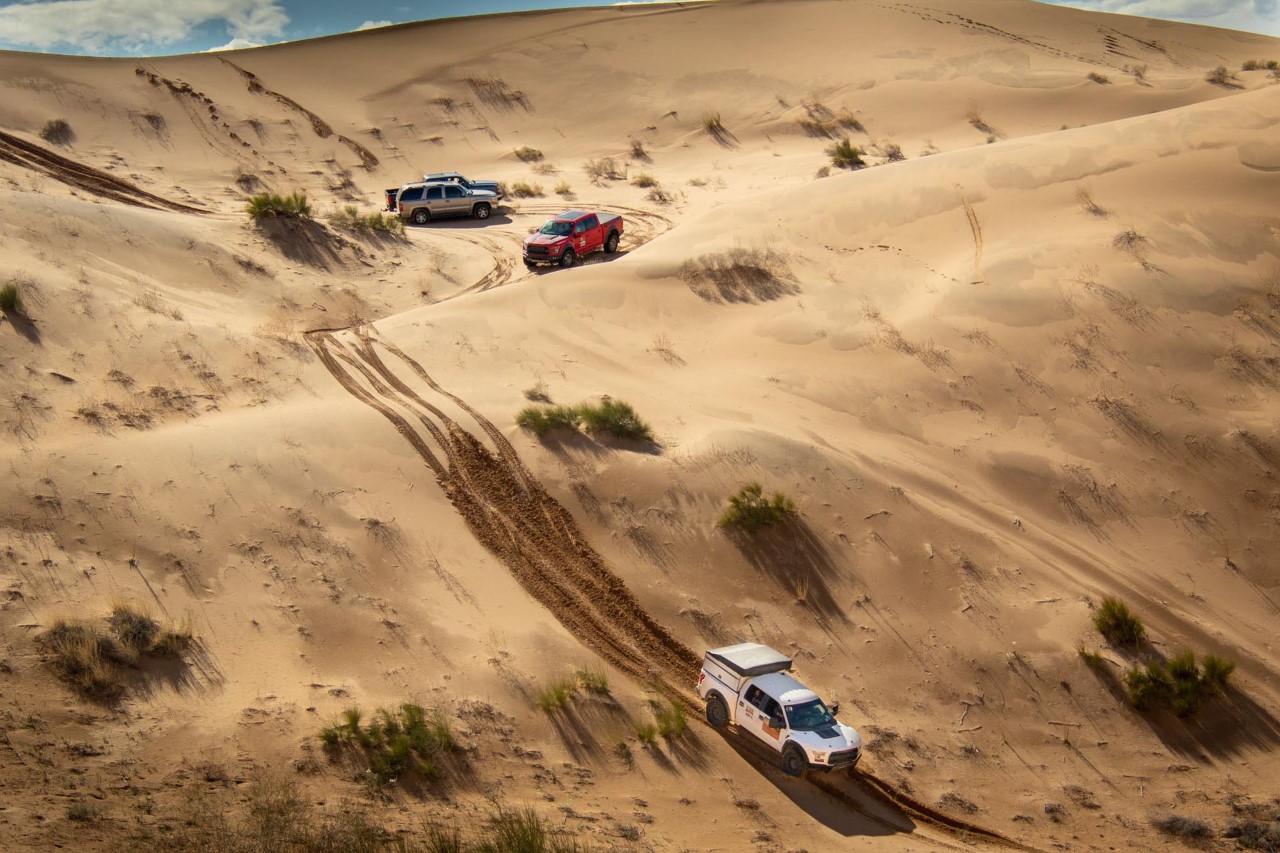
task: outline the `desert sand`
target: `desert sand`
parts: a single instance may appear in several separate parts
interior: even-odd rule
[[[115,60],[0,52],[0,284],[16,284],[25,307],[0,321],[0,405],[6,477],[0,517],[0,829],[6,849],[136,849],[179,842],[201,808],[243,824],[266,779],[296,787],[318,820],[359,814],[416,844],[425,822],[479,829],[499,808],[528,808],[593,850],[1165,849],[1183,844],[1152,824],[1169,815],[1207,822],[1216,849],[1234,820],[1277,817],[1280,788],[1280,484],[1280,84],[1244,63],[1280,59],[1280,40],[1013,0],[931,3],[725,0],[457,19],[214,55]],[[693,684],[703,649],[743,640],[776,646],[867,740],[859,773],[783,777],[768,754],[703,724]],[[348,708],[394,707],[406,701],[441,712],[460,742],[440,780],[368,792],[360,767],[327,751],[318,734]],[[122,696],[86,697],[59,678],[40,639],[59,620],[102,621],[122,604],[193,633],[185,655],[122,668]],[[1091,619],[1103,596],[1121,597],[1145,622],[1149,655],[1218,654],[1237,662],[1230,689],[1189,718],[1128,707],[1120,684],[1135,655],[1100,638]],[[389,235],[350,233],[325,219],[343,205],[379,210],[384,188],[452,169],[539,189],[483,222],[454,219]],[[524,270],[519,242],[548,216],[570,207],[624,214],[623,251],[568,270]],[[514,422],[533,396],[571,405],[605,396],[630,402],[656,433],[646,445],[561,431],[539,439]],[[795,523],[745,539],[716,526],[728,496],[752,480],[797,502]],[[251,223],[244,204],[255,192],[307,193],[316,221]],[[578,689],[563,707],[543,711],[539,693],[581,668],[607,675],[607,694]],[[638,732],[667,701],[686,711],[688,733],[645,743]],[[843,137],[865,150],[866,168],[835,169],[826,149]],[[592,177],[585,166],[607,157],[619,177]]]

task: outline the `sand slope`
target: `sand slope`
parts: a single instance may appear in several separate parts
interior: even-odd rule
[[[1280,91],[1265,70],[1208,83],[1212,68],[1280,57],[1280,44],[1262,37],[1015,2],[915,5],[796,0],[571,11],[413,25],[231,54],[126,61],[0,54],[0,263],[28,306],[0,324],[0,418],[8,432],[3,547],[4,833],[25,849],[67,843],[110,849],[181,814],[188,796],[242,798],[261,772],[282,769],[333,813],[364,794],[314,738],[342,709],[417,701],[446,711],[467,748],[460,769],[426,792],[398,791],[377,819],[393,826],[488,815],[488,798],[536,807],[593,845],[663,849],[925,849],[958,845],[961,824],[1035,849],[1165,845],[1149,817],[1171,811],[1225,826],[1276,791],[1277,713],[1276,420]],[[793,652],[799,672],[867,738],[866,779],[787,780],[750,744],[701,726],[691,687],[701,649],[745,638]],[[383,188],[443,168],[543,187],[483,224],[457,220],[382,238],[321,225],[252,227],[240,211],[251,191],[307,192],[320,216],[344,203],[375,210]],[[34,638],[58,618],[99,618],[125,600],[193,627],[201,642],[184,663],[148,663],[119,704],[84,701],[51,675]],[[1089,618],[1103,595],[1120,595],[1143,616],[1154,655],[1216,652],[1237,661],[1236,688],[1189,720],[1133,712],[1115,692],[1130,657],[1100,641]],[[526,231],[566,205],[623,212],[630,232],[618,257],[566,271],[525,272],[517,248]],[[564,404],[607,394],[631,402],[657,432],[653,447],[562,433],[540,441],[513,424],[533,388]],[[743,541],[715,527],[727,496],[751,480],[794,497],[798,525]],[[580,693],[553,715],[537,707],[540,688],[584,665],[609,673],[610,698]],[[688,709],[692,735],[644,747],[635,731],[668,698]],[[834,171],[823,149],[845,134],[866,149],[870,169]],[[665,193],[587,174],[583,164],[608,156],[628,178],[647,172]],[[74,136],[51,145],[38,132],[63,117]],[[1106,676],[1084,666],[1079,648],[1102,651]],[[94,804],[92,820],[69,819],[75,803]],[[517,158],[520,145],[541,150],[541,166]]]

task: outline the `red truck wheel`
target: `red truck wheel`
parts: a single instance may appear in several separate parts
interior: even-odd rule
[[[567,250],[561,257],[559,263],[562,268],[568,268],[573,266],[576,262],[576,256],[573,250]]]
[[[616,252],[618,247],[619,239],[617,232],[611,232],[608,237],[604,245],[603,249],[606,254],[612,254]]]

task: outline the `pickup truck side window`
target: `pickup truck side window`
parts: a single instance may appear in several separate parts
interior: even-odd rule
[[[751,704],[759,709],[764,710],[767,704],[772,701],[759,687],[752,685],[746,693],[744,698]]]
[[[784,719],[782,709],[778,702],[771,698],[766,697],[767,701],[762,710],[771,720],[776,719]]]
[[[584,232],[598,226],[598,218],[593,214],[584,219],[583,221],[579,226],[580,232]]]
[[[439,187],[431,187],[428,192],[426,198],[431,201],[438,201],[443,199],[443,188]]]

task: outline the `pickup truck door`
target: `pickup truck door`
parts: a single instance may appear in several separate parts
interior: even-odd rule
[[[766,694],[757,685],[751,685],[738,699],[737,718],[738,725],[744,728],[776,750],[781,751],[782,743],[782,732],[785,728],[785,723],[782,728],[773,726],[774,716],[782,716],[782,709],[778,702]]]
[[[577,222],[574,229],[574,247],[578,255],[584,255],[600,247],[603,242],[600,233],[598,218],[594,213]]]

